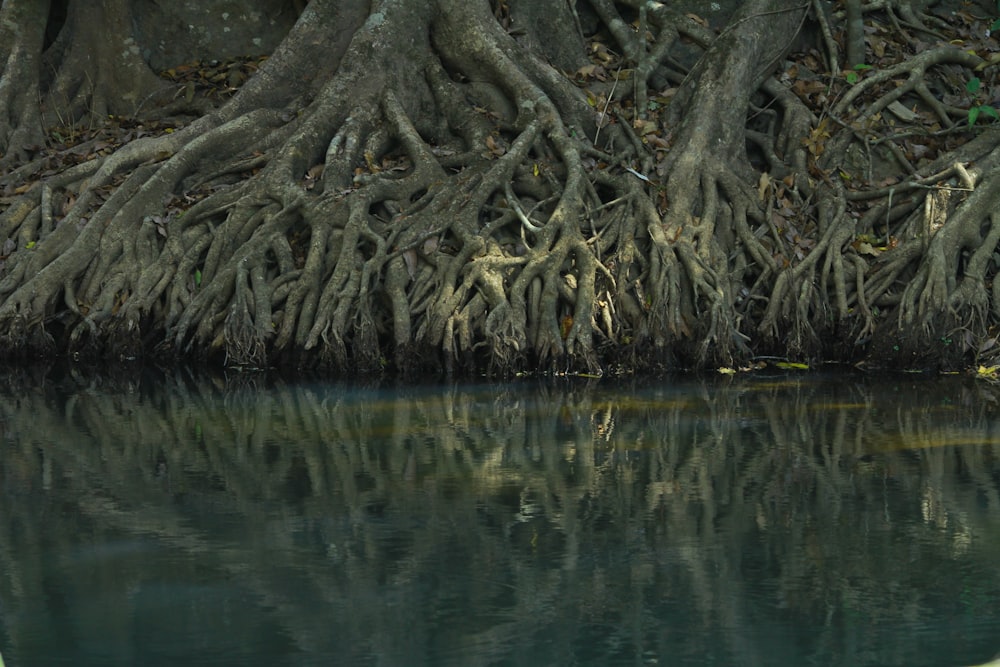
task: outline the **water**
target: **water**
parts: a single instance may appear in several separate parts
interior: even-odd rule
[[[44,379],[0,378],[0,649],[8,667],[43,665],[432,665],[949,666],[982,664],[1000,650],[1000,427],[997,388],[969,378],[764,376],[622,383],[575,381],[497,385],[391,388],[196,379],[178,374],[112,382],[66,376]]]

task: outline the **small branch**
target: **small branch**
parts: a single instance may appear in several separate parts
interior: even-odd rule
[[[602,111],[598,120],[597,127],[593,144],[597,147],[598,138],[604,122],[607,117],[607,112],[616,89],[619,82],[619,78],[621,70],[621,65],[615,75],[615,81],[610,92],[609,93]]]
[[[827,65],[830,72],[835,72],[839,71],[839,50],[831,30],[827,16],[821,4],[820,0],[812,0],[813,4],[813,10],[819,23],[824,42],[826,46],[827,56],[828,60]]]

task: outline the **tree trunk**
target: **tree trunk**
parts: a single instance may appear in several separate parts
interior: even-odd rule
[[[193,84],[155,77],[131,29],[133,13],[151,7],[122,0],[72,3],[65,27],[42,58],[48,3],[6,0],[0,9],[1,42],[0,193],[0,340],[8,357],[64,350],[78,358],[196,355],[241,367],[293,364],[344,372],[428,369],[579,372],[745,363],[756,355],[776,353],[861,359],[870,354],[912,361],[941,327],[966,326],[962,360],[988,343],[1000,310],[991,286],[999,222],[992,213],[995,130],[964,129],[926,83],[958,93],[954,73],[995,66],[964,50],[942,45],[882,67],[853,86],[838,73],[814,72],[839,26],[804,0],[748,0],[717,34],[697,15],[699,5],[605,0],[558,2],[387,0],[369,3],[311,0],[279,48],[232,97],[212,97]],[[888,119],[893,112],[924,133],[946,128],[952,144],[935,144],[917,169]],[[820,20],[814,54],[793,63],[785,59],[804,21]],[[123,142],[108,133],[138,114],[150,119]],[[49,129],[68,124],[79,142],[64,147]],[[866,173],[860,156],[881,160],[883,174]],[[689,70],[682,64],[693,47],[704,51]],[[930,193],[964,187],[948,202]]]
[[[132,35],[133,20],[130,0],[78,0],[69,3],[67,22],[47,55],[49,63],[56,75],[46,88],[46,102],[43,106],[43,121],[52,124],[70,125],[75,119],[98,123],[109,115],[135,116],[156,92],[166,88],[166,83],[155,75],[142,58],[141,48]]]
[[[692,339],[699,346],[698,357],[704,359],[713,345],[716,349],[715,355],[728,364],[741,341],[733,336],[736,286],[731,283],[730,253],[732,220],[731,208],[744,212],[757,206],[752,194],[753,172],[747,156],[746,124],[751,95],[768,79],[791,45],[803,21],[806,8],[800,0],[753,0],[746,2],[685,79],[670,108],[668,118],[676,128],[675,148],[661,169],[667,174],[664,190],[666,205],[661,219],[653,218],[649,229],[663,263],[653,283],[651,306],[670,336]],[[701,301],[709,308],[710,316],[697,323]],[[720,207],[720,196],[730,203]]]
[[[44,133],[41,121],[35,105],[40,94],[38,78],[47,17],[49,12],[49,2],[42,0],[5,0],[0,6],[0,61],[2,65],[0,76],[0,99],[3,103],[0,107],[3,111],[0,115],[0,166],[7,165],[26,158],[25,147],[43,144]]]

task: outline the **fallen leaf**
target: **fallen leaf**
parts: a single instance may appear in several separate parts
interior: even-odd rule
[[[637,118],[633,122],[633,127],[638,131],[640,135],[648,135],[654,133],[658,130],[658,125],[656,121],[650,120],[646,120]]]
[[[887,108],[891,112],[899,119],[905,122],[912,122],[918,118],[917,114],[904,106],[898,100],[889,104]]]
[[[486,143],[490,153],[495,157],[499,157],[505,154],[506,150],[491,134],[486,137]]]
[[[985,379],[989,379],[993,380],[997,379],[998,372],[1000,372],[1000,366],[995,366],[997,365],[987,367],[982,365],[980,365],[977,370],[977,377]]]
[[[403,252],[402,256],[407,269],[407,271],[411,280],[415,279],[416,276],[418,260],[416,251],[412,248]]]
[[[765,172],[762,172],[759,179],[758,188],[758,192],[759,200],[763,202],[770,187],[771,180],[769,174]]]
[[[573,324],[573,317],[569,315],[565,315],[562,319],[560,323],[560,333],[564,341],[568,336]]]
[[[686,13],[685,16],[693,21],[706,28],[709,28],[710,26],[709,22],[705,19],[693,13]]]
[[[877,257],[882,253],[874,247],[871,243],[865,242],[861,242],[856,245],[856,249],[859,254],[868,255],[872,256]]]

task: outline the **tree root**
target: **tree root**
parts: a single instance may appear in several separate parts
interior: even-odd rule
[[[202,356],[247,369],[290,363],[342,372],[414,372],[429,368],[602,373],[612,358],[646,366],[743,364],[764,347],[806,357],[838,337],[847,357],[872,337],[889,341],[893,331],[986,323],[1000,319],[993,253],[999,242],[996,133],[990,130],[926,163],[907,157],[902,141],[871,133],[897,102],[921,105],[950,136],[961,130],[956,111],[936,98],[927,78],[941,66],[975,67],[983,61],[957,49],[935,48],[867,76],[817,113],[782,79],[767,76],[784,55],[772,41],[750,39],[765,28],[793,36],[808,2],[760,0],[748,4],[719,37],[667,8],[645,7],[638,19],[656,38],[639,40],[611,2],[595,2],[598,14],[636,66],[633,92],[620,76],[585,91],[522,49],[483,6],[440,0],[428,9],[389,13],[360,27],[335,71],[300,98],[276,83],[307,66],[292,50],[275,56],[232,102],[173,132],[137,140],[19,190],[17,184],[45,169],[40,160],[3,175],[1,191],[0,335],[10,356],[68,348],[74,356],[131,359],[147,354]],[[903,182],[856,188],[858,155],[891,155],[908,174]],[[681,33],[709,48],[690,73],[660,65]],[[659,127],[649,127],[655,83],[678,83]],[[946,187],[961,189],[933,220],[923,204]],[[379,47],[385,44],[411,45],[403,54]],[[0,120],[0,140],[14,135]]]

